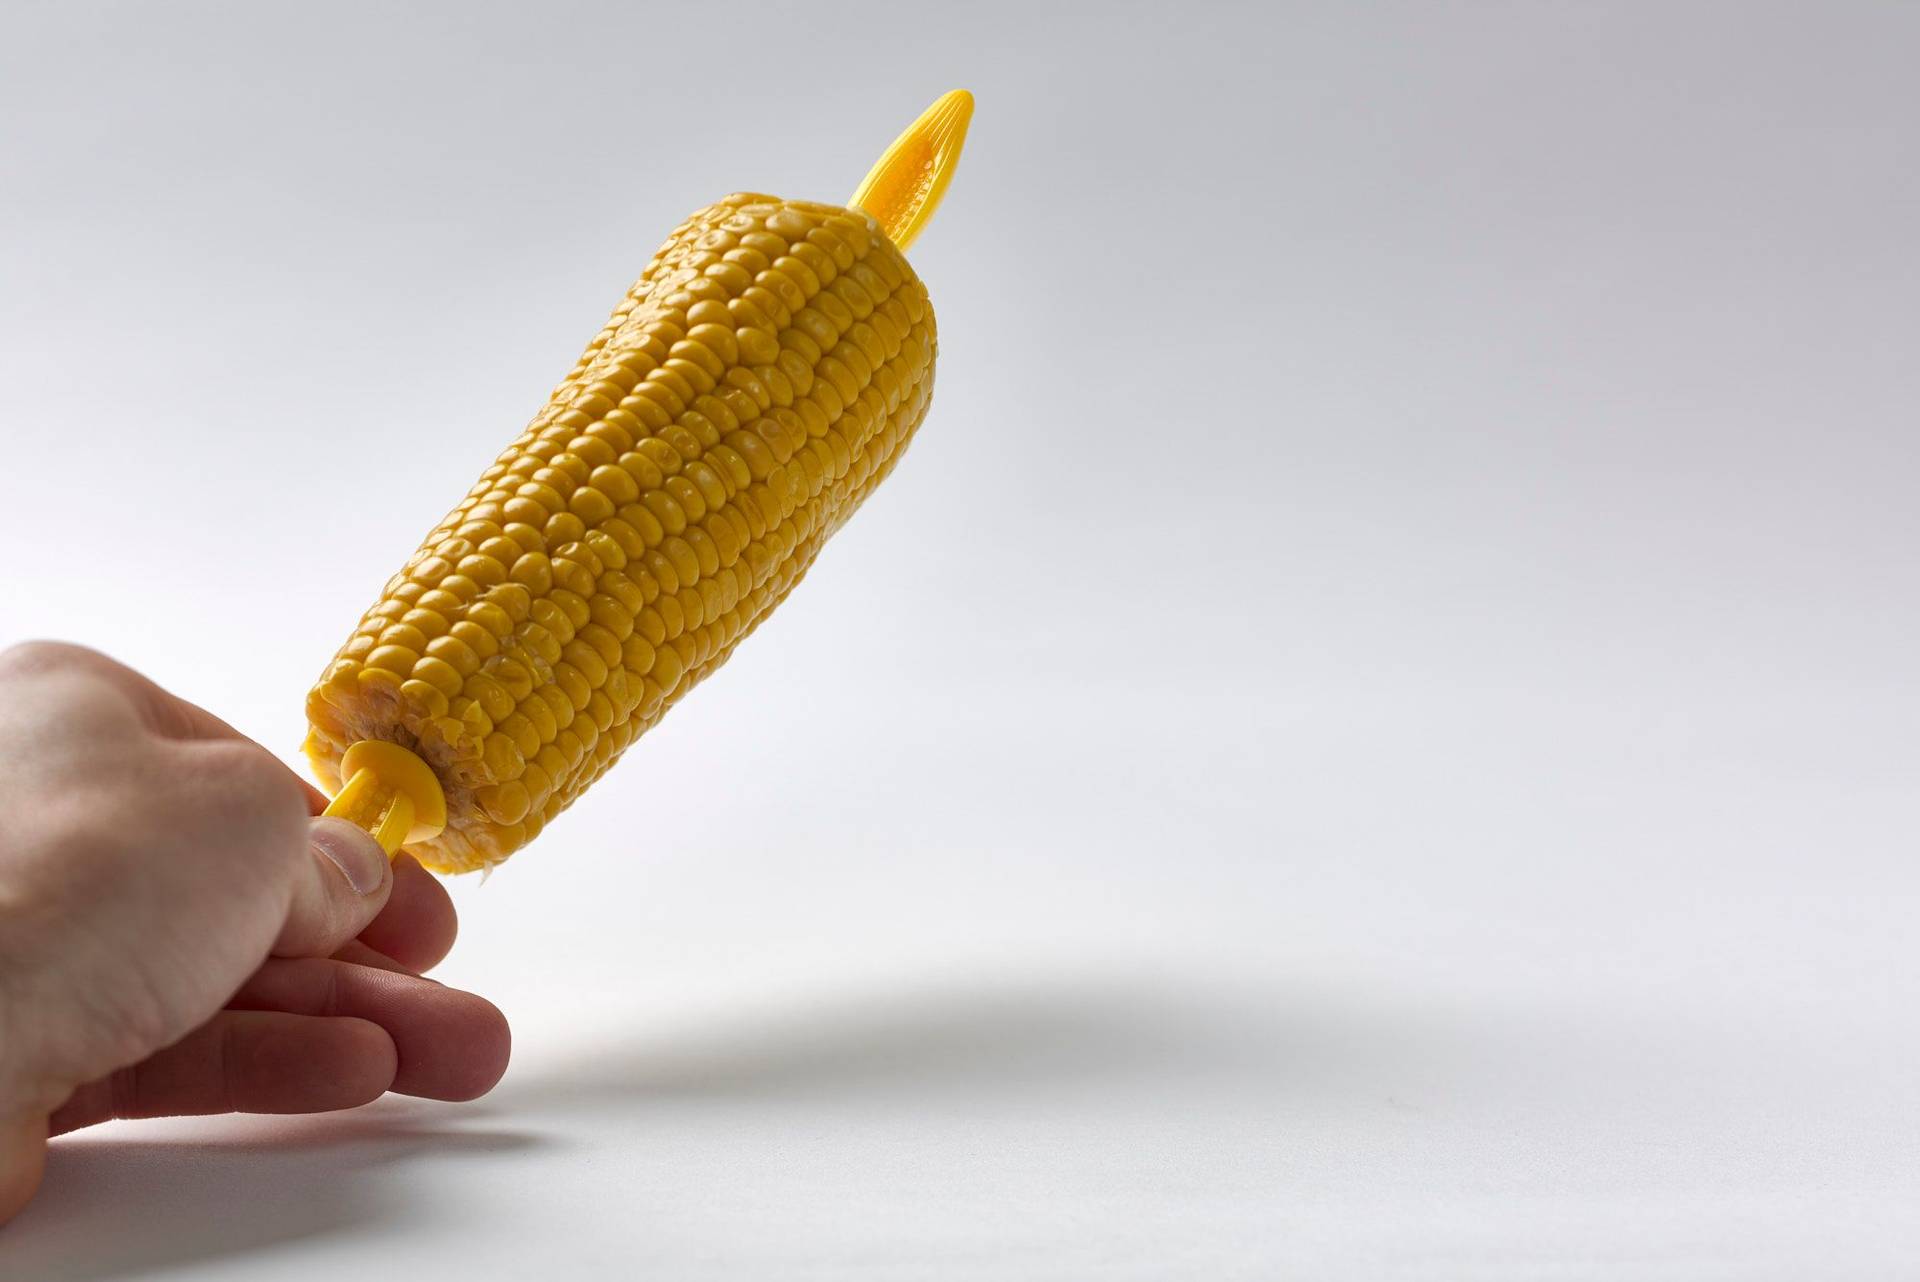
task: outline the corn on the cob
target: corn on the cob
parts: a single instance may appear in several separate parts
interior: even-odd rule
[[[445,829],[411,848],[429,867],[456,872],[495,864],[529,841],[735,648],[801,579],[824,543],[894,466],[928,409],[937,336],[926,289],[877,220],[865,210],[737,193],[699,211],[676,229],[541,412],[386,586],[308,697],[308,754],[324,783],[339,785],[343,753],[362,740],[393,742],[425,759],[445,790]]]

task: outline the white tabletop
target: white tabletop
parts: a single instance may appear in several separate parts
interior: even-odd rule
[[[959,180],[913,257],[940,308],[940,391],[913,453],[775,619],[531,850],[456,891],[465,930],[443,977],[495,999],[515,1025],[515,1063],[493,1096],[466,1106],[393,1099],[342,1117],[118,1123],[57,1142],[42,1195],[0,1238],[5,1278],[1332,1279],[1883,1278],[1909,1272],[1920,1246],[1915,804],[1920,758],[1917,304],[1912,10],[1183,7],[771,13],[725,10],[360,11],[35,8],[0,31],[0,157],[11,175],[0,247],[0,426],[8,450],[0,636],[68,635],[120,655],[292,755],[304,689],[380,583],[534,408],[664,233],[691,207],[739,187],[834,199],[926,100],[964,83],[981,104]]]

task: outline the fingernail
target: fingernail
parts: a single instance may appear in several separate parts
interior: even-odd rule
[[[379,888],[386,875],[388,864],[384,853],[368,834],[344,820],[324,817],[314,820],[311,826],[310,841],[313,850],[335,865],[356,893],[363,895],[371,894]]]

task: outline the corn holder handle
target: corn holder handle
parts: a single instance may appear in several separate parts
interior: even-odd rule
[[[944,94],[888,147],[848,202],[870,214],[899,249],[905,251],[932,216],[949,185],[972,114],[973,98],[965,89]],[[370,832],[391,857],[406,843],[430,840],[446,829],[447,809],[443,787],[432,769],[420,756],[399,744],[370,738],[350,745],[341,762],[342,788],[323,813],[348,820]]]

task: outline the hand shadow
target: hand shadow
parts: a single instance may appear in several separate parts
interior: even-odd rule
[[[914,1110],[931,1105],[1075,1107],[1116,1094],[1158,1109],[1166,1100],[1269,1101],[1275,1093],[1346,1092],[1390,1066],[1445,1054],[1473,1031],[1367,1003],[1358,993],[1246,990],[1123,973],[1045,976],[895,977],[885,988],[823,992],[780,1005],[761,1000],[672,1017],[598,1045],[590,1041],[508,1078],[483,1105],[444,1106],[393,1098],[344,1115],[199,1123],[188,1142],[122,1131],[56,1142],[42,1193],[0,1238],[0,1276],[64,1282],[107,1282],[331,1234],[380,1232],[403,1220],[408,1234],[456,1232],[455,1212],[401,1194],[409,1161],[452,1152],[481,1161],[558,1143],[583,1113],[598,1123],[612,1111],[666,1109],[690,1100],[747,1105],[832,1098]],[[527,1130],[464,1130],[458,1122],[507,1115]]]
[[[480,1155],[519,1151],[551,1141],[514,1131],[463,1129],[447,1124],[449,1117],[472,1118],[476,1109],[466,1104],[456,1116],[446,1106],[392,1097],[352,1112],[295,1117],[217,1119],[194,1123],[212,1137],[176,1140],[126,1129],[93,1134],[84,1131],[52,1143],[44,1185],[34,1200],[0,1235],[0,1276],[50,1282],[104,1282],[246,1253],[346,1229],[364,1231],[389,1219],[418,1220],[423,1209],[397,1193],[409,1159],[454,1151]]]

